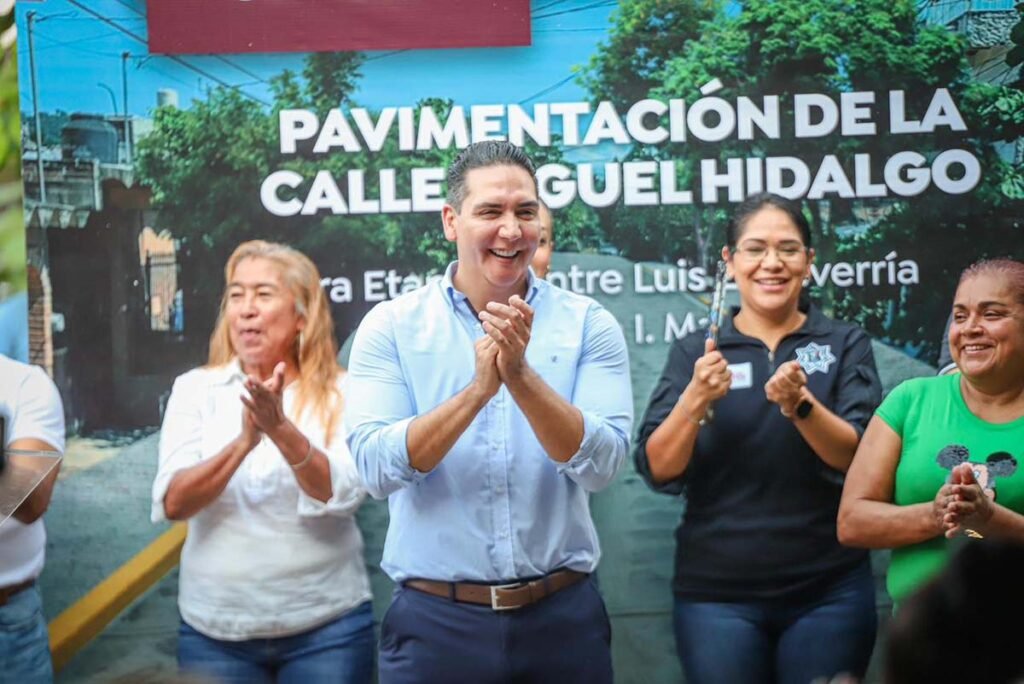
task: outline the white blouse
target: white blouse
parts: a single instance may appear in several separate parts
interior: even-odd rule
[[[63,408],[57,388],[41,368],[24,364],[0,355],[0,417],[7,419],[6,444],[0,446],[6,447],[16,440],[33,438],[44,441],[62,453],[65,445],[65,430]],[[46,542],[46,535],[42,517],[26,525],[12,516],[0,524],[0,587],[17,584],[38,577],[43,568]]]
[[[308,409],[298,421],[292,412],[297,393],[294,382],[284,389],[283,409],[309,441],[329,458],[333,494],[325,504],[303,492],[286,460],[270,439],[265,437],[243,460],[222,494],[188,520],[188,535],[182,551],[178,603],[183,620],[205,636],[229,641],[286,636],[313,629],[372,598],[363,556],[363,539],[353,517],[365,494],[346,441],[340,417],[327,448],[325,428]],[[175,473],[216,455],[241,432],[245,375],[236,361],[218,368],[197,368],[177,378],[167,405],[160,437],[158,471],[153,485],[151,517],[154,522],[166,521],[163,500]]]

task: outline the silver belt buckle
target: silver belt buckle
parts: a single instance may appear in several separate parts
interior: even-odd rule
[[[513,589],[523,586],[522,582],[500,585],[490,585],[491,608],[495,611],[505,611],[518,609],[521,606],[501,606],[499,602],[499,596],[497,592],[500,590]]]

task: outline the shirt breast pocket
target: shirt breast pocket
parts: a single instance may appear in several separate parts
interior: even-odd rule
[[[572,400],[577,378],[578,362],[577,350],[570,348],[545,348],[542,352],[537,354],[533,359],[529,360],[531,365],[541,378],[556,392],[566,400]]]
[[[216,455],[230,442],[241,434],[242,426],[242,405],[240,399],[232,396],[233,402],[222,396],[215,399],[208,408],[202,425],[200,450],[202,460],[208,459]]]
[[[430,411],[466,387],[475,378],[475,350],[471,343],[463,341],[455,341],[432,345],[419,344],[406,346],[401,360],[403,377],[409,390],[409,397],[413,405],[409,407],[410,415],[416,415]]]

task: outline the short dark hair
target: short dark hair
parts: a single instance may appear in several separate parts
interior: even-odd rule
[[[805,247],[811,248],[811,233],[809,224],[800,204],[768,191],[750,196],[737,207],[726,229],[727,244],[730,249],[734,249],[744,230],[749,219],[755,214],[766,207],[773,207],[786,213],[796,226],[800,234]]]
[[[447,172],[447,201],[457,212],[461,212],[461,206],[466,196],[466,178],[469,172],[475,169],[501,165],[517,166],[527,171],[533,181],[536,191],[535,165],[521,148],[507,141],[486,140],[474,143],[465,148],[450,165]]]

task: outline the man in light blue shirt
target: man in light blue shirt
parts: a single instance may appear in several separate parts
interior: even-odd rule
[[[593,300],[562,290],[534,277],[528,266],[539,241],[538,196],[532,161],[511,143],[486,141],[464,149],[448,171],[448,202],[441,213],[446,238],[456,243],[458,258],[441,279],[374,308],[361,323],[352,347],[346,419],[350,447],[370,494],[389,498],[390,520],[382,567],[400,586],[381,627],[380,682],[611,682],[610,631],[604,606],[590,575],[598,565],[599,546],[587,495],[610,484],[627,453],[633,405],[625,340],[616,319]]]

